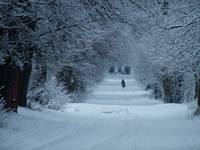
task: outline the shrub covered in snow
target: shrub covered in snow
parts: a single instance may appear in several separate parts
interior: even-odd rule
[[[28,99],[28,103],[29,107],[33,108],[34,109],[40,110],[43,108],[48,108],[56,110],[59,110],[65,104],[71,101],[70,96],[69,94],[68,96],[64,90],[62,85],[57,84],[56,80],[53,76],[52,78],[48,79],[44,87],[39,88],[29,92]]]
[[[5,108],[4,110],[5,102],[2,97],[0,100],[0,128],[1,128],[9,116],[11,114],[8,112],[6,112]]]

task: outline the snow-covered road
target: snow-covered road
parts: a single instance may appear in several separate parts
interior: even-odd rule
[[[126,77],[127,87],[124,89],[120,88],[121,76],[114,76],[110,77],[107,77],[94,91],[88,100],[84,103],[76,104],[74,103],[66,105],[62,110],[62,112],[58,112],[47,110],[43,112],[32,111],[21,107],[18,114],[13,116],[10,119],[10,123],[5,127],[0,129],[0,150],[200,150],[200,118],[188,118],[189,112],[187,106],[184,104],[163,104],[156,100],[152,100],[148,99],[148,93],[144,91],[138,83],[130,77]]]
[[[149,92],[145,91],[140,84],[136,82],[136,81],[132,75],[122,75],[116,74],[118,75],[107,75],[107,76],[101,84],[97,86],[93,93],[89,96],[89,99],[85,102],[93,104],[102,104],[107,105],[105,104],[112,105],[149,105],[158,104],[162,103],[157,100],[150,100],[149,97]],[[121,80],[124,79],[126,83],[126,87],[124,88],[121,87]]]

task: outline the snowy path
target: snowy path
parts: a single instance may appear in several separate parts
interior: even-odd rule
[[[157,100],[150,100],[149,97],[149,92],[145,91],[141,86],[140,84],[135,81],[133,76],[125,75],[107,75],[107,76],[103,82],[99,85],[89,97],[89,99],[85,102],[88,103],[94,104],[98,104],[121,105],[148,105],[159,104],[162,103]],[[121,87],[121,80],[123,79],[123,77],[126,83],[126,87],[124,88]]]
[[[186,105],[170,104],[163,104],[153,100],[149,100],[145,92],[135,82],[130,80],[129,84],[133,83],[135,84],[122,90],[120,86],[116,87],[116,83],[120,85],[120,78],[116,77],[113,81],[110,79],[106,79],[95,91],[87,102],[82,104],[70,104],[64,107],[62,112],[57,112],[48,110],[43,112],[32,111],[27,109],[20,108],[19,113],[11,118],[10,119],[11,123],[2,129],[0,127],[0,150],[200,150],[200,119],[196,118],[188,118],[188,109]],[[133,88],[138,92],[130,93]],[[124,99],[119,95],[125,95],[126,99]],[[108,89],[104,89],[105,85]]]

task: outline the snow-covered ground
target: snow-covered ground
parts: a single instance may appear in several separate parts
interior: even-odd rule
[[[121,76],[112,76],[106,78],[97,88],[86,102],[87,103],[77,104],[73,103],[67,105],[59,112],[48,110],[42,112],[32,111],[21,107],[18,114],[11,117],[8,124],[2,128],[0,128],[0,150],[200,150],[200,118],[188,118],[189,112],[187,106],[184,104],[163,104],[155,100],[149,100],[146,92],[142,90],[139,84],[130,78],[126,79],[127,83],[127,87],[124,89],[120,88]]]
[[[94,89],[94,92],[90,95],[88,100],[86,101],[87,103],[96,104],[102,104],[107,105],[105,104],[112,105],[149,105],[160,104],[161,102],[157,100],[149,99],[149,95],[150,93],[144,90],[140,84],[136,82],[136,81],[132,75],[121,75],[117,74],[115,75],[108,75],[102,83]],[[126,84],[126,87],[124,88],[121,87],[121,80],[124,79]]]

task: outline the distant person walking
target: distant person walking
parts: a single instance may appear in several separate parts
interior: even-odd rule
[[[125,83],[124,79],[122,79],[121,84],[122,88],[125,88],[126,87],[126,83]]]

